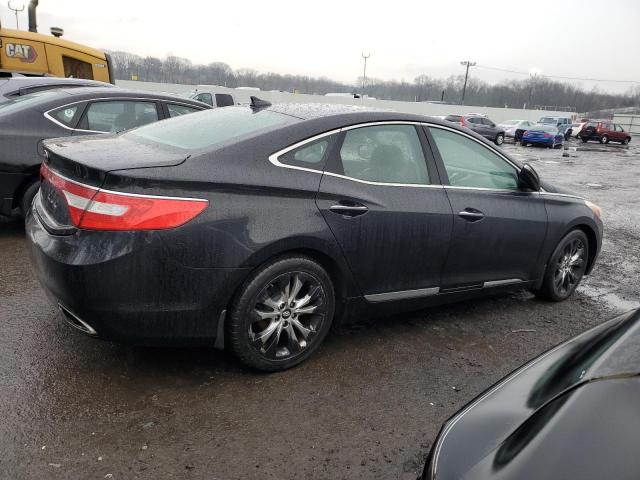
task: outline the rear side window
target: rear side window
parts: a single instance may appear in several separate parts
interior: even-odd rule
[[[218,107],[234,106],[234,101],[232,96],[229,94],[215,94],[217,108]]]
[[[74,105],[72,106],[68,106],[62,107],[50,112],[51,117],[68,127],[71,127],[75,124],[79,110],[79,105]]]
[[[463,135],[442,129],[430,128],[430,132],[434,139],[448,176],[450,185],[463,187],[518,190],[517,172],[515,168],[491,150],[477,142]]]
[[[334,135],[325,137],[297,148],[278,157],[278,161],[282,164],[318,170],[323,170],[329,148],[335,136]]]
[[[167,107],[170,117],[174,117],[186,114],[196,112],[201,109],[188,106],[168,103]]]
[[[158,117],[156,105],[154,102],[147,102],[120,100],[114,101],[103,101],[91,103],[88,107],[81,124],[80,128],[94,131],[116,133],[157,121]]]
[[[240,138],[259,133],[279,126],[301,121],[294,117],[267,110],[255,111],[247,107],[229,107],[204,111],[197,115],[184,115],[167,122],[161,122],[134,130],[125,135],[183,149],[198,149],[210,147]]]
[[[344,140],[339,153],[344,175],[352,178],[379,183],[428,184],[429,180],[425,159],[416,129],[411,125],[383,125],[379,126],[364,127],[349,130],[345,133]]]

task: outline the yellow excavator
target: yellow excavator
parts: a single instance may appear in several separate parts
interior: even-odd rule
[[[10,76],[16,74],[31,76],[49,76],[90,79],[114,83],[114,78],[109,55],[101,51],[76,43],[62,39],[63,29],[55,27],[51,27],[51,35],[40,34],[37,30],[36,11],[38,0],[31,0],[28,7],[28,17],[29,31],[5,29],[0,23],[0,76]]]

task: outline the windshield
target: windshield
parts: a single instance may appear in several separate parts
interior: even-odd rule
[[[30,107],[35,104],[38,104],[46,98],[53,97],[60,94],[59,92],[52,90],[47,90],[20,96],[14,97],[0,103],[0,115]]]
[[[209,147],[252,134],[260,133],[274,127],[299,121],[297,118],[267,110],[255,111],[247,107],[226,107],[182,116],[138,128],[124,134],[125,136],[150,140],[158,143],[189,150]]]

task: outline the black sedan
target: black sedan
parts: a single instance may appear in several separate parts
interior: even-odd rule
[[[542,183],[529,165],[520,166],[498,148],[466,129],[426,117],[337,106],[274,105],[254,99],[252,106],[216,109],[141,127],[118,135],[46,142],[47,158],[42,169],[43,185],[26,224],[33,262],[43,286],[73,325],[87,333],[109,339],[139,343],[196,342],[226,346],[245,363],[262,370],[281,370],[303,361],[316,350],[335,321],[363,312],[387,313],[469,298],[510,288],[528,288],[553,301],[566,299],[593,266],[601,246],[602,225],[598,206]]]
[[[164,94],[126,90],[113,87],[86,87],[48,90],[14,97],[8,101],[0,103],[0,216],[24,215],[38,189],[39,184],[38,171],[45,154],[41,142],[48,138],[102,133],[107,132],[116,132],[175,116],[210,108],[207,104],[181,97]]]
[[[551,350],[514,372],[474,400],[445,423],[427,459],[423,480],[510,480],[533,479],[563,480],[567,479],[596,480],[607,478],[619,480],[636,480],[640,475],[640,458],[637,438],[640,427],[638,408],[640,397],[640,311],[635,310],[607,322]]]

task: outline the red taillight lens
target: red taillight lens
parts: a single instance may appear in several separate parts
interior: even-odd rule
[[[464,117],[460,117],[460,124],[461,126],[465,126],[465,122]]]
[[[524,136],[529,134],[529,131],[524,131],[523,133],[523,137]]]
[[[174,228],[182,225],[193,219],[207,207],[209,201],[200,199],[163,197],[106,191],[72,181],[54,172],[43,163],[41,170],[42,179],[49,182],[60,191],[67,203],[70,216],[74,224],[79,228],[95,230],[149,230]]]

